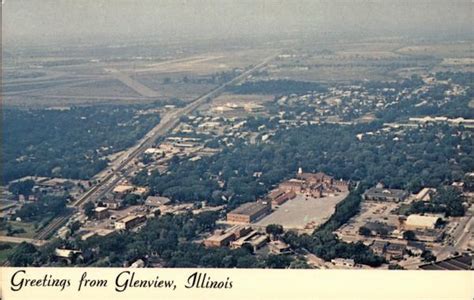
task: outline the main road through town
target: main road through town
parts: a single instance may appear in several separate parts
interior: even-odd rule
[[[180,121],[180,117],[191,113],[203,104],[215,98],[224,92],[227,87],[239,83],[253,73],[261,69],[277,56],[277,53],[266,58],[258,64],[246,70],[229,81],[215,88],[209,92],[197,98],[184,107],[178,109],[163,116],[160,122],[143,137],[138,143],[127,150],[123,154],[104,170],[97,174],[94,178],[97,183],[93,186],[78,199],[69,206],[75,209],[81,208],[86,203],[90,201],[95,201],[99,199],[113,188],[120,180],[122,176],[122,172],[127,169],[128,165],[154,143],[157,138],[164,135],[178,125]],[[47,239],[65,223],[70,215],[65,215],[56,218],[43,230],[38,233],[35,237],[37,239]]]

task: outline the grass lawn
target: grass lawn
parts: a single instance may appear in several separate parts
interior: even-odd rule
[[[22,222],[12,221],[6,222],[11,226],[13,230],[20,229],[22,229],[26,232],[16,234],[12,236],[18,237],[33,238],[37,230],[34,226],[34,223]],[[0,230],[0,235],[5,235],[7,234],[7,230]]]

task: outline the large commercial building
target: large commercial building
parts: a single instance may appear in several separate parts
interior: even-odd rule
[[[405,200],[408,195],[406,191],[398,189],[390,189],[374,187],[366,191],[363,195],[364,200],[375,201],[381,201],[400,202],[404,200]]]
[[[404,223],[404,228],[407,229],[435,229],[437,223],[440,218],[439,216],[427,216],[412,214],[413,215],[409,215]]]
[[[255,202],[245,203],[240,206],[227,214],[227,222],[244,223],[251,223],[270,213],[271,211],[271,206],[270,202],[262,201]]]

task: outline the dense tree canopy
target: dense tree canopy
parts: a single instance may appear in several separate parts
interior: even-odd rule
[[[339,178],[363,182],[372,185],[381,182],[392,188],[406,188],[413,192],[419,191],[423,186],[436,187],[444,183],[462,179],[465,173],[474,168],[472,136],[470,132],[447,126],[432,126],[401,130],[383,131],[378,123],[367,125],[348,126],[328,125],[312,125],[286,130],[277,131],[270,143],[262,143],[251,145],[243,141],[211,157],[195,161],[176,161],[171,164],[167,173],[161,175],[156,172],[149,177],[144,171],[135,178],[136,183],[150,186],[153,192],[165,195],[174,200],[192,202],[198,200],[206,200],[213,204],[229,203],[231,208],[241,203],[255,200],[284,179],[289,178],[301,167],[308,172],[321,171]],[[262,172],[259,178],[254,177],[255,172]],[[364,134],[360,140],[355,137],[359,134]],[[218,182],[225,183],[221,188]]]
[[[73,107],[67,110],[57,110],[37,109],[25,110],[9,108],[3,110],[3,134],[2,147],[3,181],[8,182],[14,179],[29,175],[72,178],[77,179],[88,179],[104,168],[108,164],[104,156],[124,149],[132,145],[137,139],[141,137],[159,121],[159,116],[151,114],[137,116],[138,111],[146,106],[107,106],[96,107]]]

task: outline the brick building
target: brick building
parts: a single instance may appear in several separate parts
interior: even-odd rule
[[[227,221],[231,222],[242,223],[251,223],[270,213],[271,211],[271,206],[270,202],[266,201],[257,201],[255,202],[245,203],[240,206],[227,214]]]

